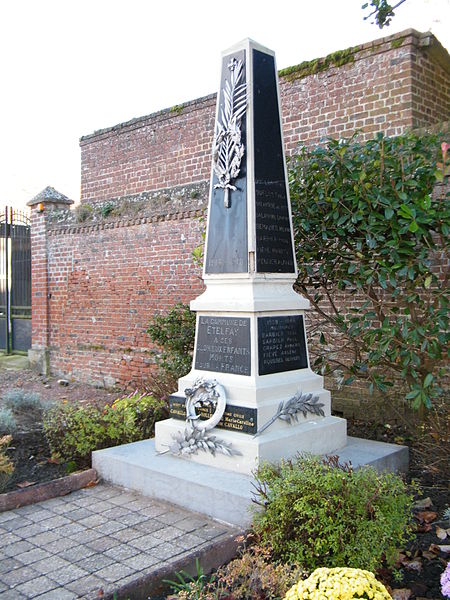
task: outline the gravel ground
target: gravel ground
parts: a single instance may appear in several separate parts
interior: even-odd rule
[[[40,483],[67,475],[67,467],[65,463],[58,464],[51,459],[51,455],[42,430],[42,424],[37,418],[36,414],[26,411],[15,415],[17,423],[17,429],[13,434],[13,440],[8,450],[9,456],[14,460],[15,470],[4,491],[12,491],[27,483]],[[28,392],[37,392],[43,401],[62,402],[67,402],[79,404],[93,404],[102,406],[113,401],[122,394],[118,391],[112,391],[93,387],[86,384],[70,381],[64,384],[58,383],[59,378],[42,376],[28,369],[19,370],[0,367],[0,409],[3,403],[1,398],[10,389],[21,389]]]

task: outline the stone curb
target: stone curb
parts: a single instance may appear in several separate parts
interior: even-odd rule
[[[196,575],[196,563],[197,559],[205,574],[207,574],[226,563],[236,556],[237,550],[240,544],[237,533],[225,534],[218,540],[214,540],[200,550],[193,549],[188,555],[181,558],[150,572],[141,575],[121,586],[119,581],[115,590],[102,596],[102,600],[127,600],[131,598],[135,600],[158,600],[166,598],[170,587],[163,579],[176,580],[175,573],[182,570],[191,575]]]
[[[47,482],[31,486],[27,488],[0,494],[0,512],[11,510],[67,494],[85,487],[90,484],[97,481],[97,473],[93,468],[80,472],[74,473],[70,475]]]

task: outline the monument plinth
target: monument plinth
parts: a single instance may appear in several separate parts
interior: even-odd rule
[[[190,304],[197,313],[195,348],[191,373],[179,380],[178,390],[171,396],[171,418],[156,424],[155,440],[146,440],[93,452],[93,468],[106,480],[243,527],[251,523],[249,508],[253,494],[253,471],[262,460],[275,461],[304,452],[319,454],[334,453],[343,461],[351,461],[354,467],[369,464],[379,469],[406,470],[409,451],[404,447],[346,437],[346,420],[331,416],[330,395],[323,387],[323,378],[310,369],[305,329],[305,315],[310,303],[292,290],[297,274],[281,125],[276,65],[273,52],[248,39],[223,53],[220,89],[218,97],[204,267],[205,292]]]
[[[155,441],[157,451],[168,451],[192,461],[250,475],[261,461],[291,457],[298,452],[330,453],[346,445],[346,421],[331,416],[330,395],[323,387],[323,378],[310,370],[306,338],[304,313],[309,307],[308,301],[293,291],[293,285],[297,276],[288,184],[282,135],[277,71],[273,52],[247,39],[223,53],[221,79],[217,105],[203,277],[207,290],[190,304],[197,313],[196,336],[192,371],[180,380],[178,390],[171,398],[171,419],[157,423]],[[225,409],[218,415],[216,400],[219,396],[213,384],[221,387],[225,400]],[[207,443],[213,434],[217,448]],[[195,409],[190,413],[182,410],[188,404]],[[214,433],[211,420],[215,414]]]

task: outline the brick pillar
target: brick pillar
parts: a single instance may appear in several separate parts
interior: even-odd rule
[[[48,375],[50,371],[49,353],[50,345],[50,321],[48,275],[48,261],[47,230],[49,213],[56,209],[68,209],[74,202],[51,187],[47,187],[26,204],[31,207],[31,268],[32,290],[32,347],[28,352],[30,365],[44,375]]]

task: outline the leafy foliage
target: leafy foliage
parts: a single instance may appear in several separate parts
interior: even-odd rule
[[[147,437],[153,428],[154,423],[164,411],[164,404],[150,396],[143,396],[137,394],[131,397],[117,400],[111,407],[107,405],[102,409],[91,406],[78,407],[68,404],[58,406],[51,410],[45,415],[43,424],[46,437],[53,455],[57,456],[66,461],[73,461],[80,466],[84,466],[90,463],[90,453],[95,450],[139,440]]]
[[[386,26],[389,26],[392,19],[395,15],[394,10],[395,9],[407,0],[399,0],[396,4],[392,6],[387,0],[371,0],[370,5],[372,12],[368,15],[363,18],[366,20],[373,16],[374,16],[376,24],[378,25],[380,29]],[[367,2],[362,5],[362,9],[365,10],[369,6],[369,2]]]
[[[52,405],[47,401],[42,400],[40,394],[36,392],[28,392],[20,388],[13,388],[5,392],[2,397],[3,403],[14,412],[18,413],[26,411],[31,411],[39,414],[48,409]]]
[[[191,312],[188,305],[177,303],[167,314],[155,316],[151,322],[147,331],[150,335],[152,341],[158,345],[161,349],[161,353],[157,358],[157,362],[164,371],[176,378],[183,376],[190,370],[192,361],[192,355],[194,347],[195,331],[195,313]]]
[[[177,597],[180,598],[191,598],[196,600],[204,597],[203,594],[206,590],[208,580],[199,562],[198,558],[196,558],[196,572],[194,576],[191,575],[184,570],[179,571],[175,573],[177,580],[163,580],[163,582],[169,584],[173,590],[179,593]]]
[[[218,598],[227,598],[231,597],[235,600],[245,600],[249,598],[262,598],[269,600],[283,597],[293,582],[305,574],[299,567],[273,561],[269,551],[259,546],[253,546],[243,552],[241,556],[233,560],[225,566],[219,569],[213,579]]]
[[[14,466],[12,460],[7,456],[6,451],[12,439],[11,435],[7,435],[0,438],[0,494],[5,488],[7,483],[14,470]]]
[[[294,226],[299,272],[297,287],[311,302],[321,319],[316,336],[322,347],[315,364],[326,374],[338,369],[348,373],[345,383],[351,383],[355,377],[364,378],[385,394],[399,379],[407,385],[405,396],[415,408],[432,406],[432,398],[442,393],[436,382],[448,338],[448,297],[446,291],[448,273],[440,274],[448,248],[450,223],[449,192],[445,192],[445,179],[449,172],[446,144],[442,144],[442,162],[438,162],[440,152],[438,135],[419,136],[411,134],[390,138],[378,134],[376,139],[361,144],[356,138],[338,141],[330,140],[325,146],[312,149],[302,148],[292,162],[290,171]],[[338,356],[329,352],[324,330],[328,325],[346,341]],[[340,308],[338,300],[344,298],[342,305],[349,306],[351,297],[356,297],[351,309]]]
[[[263,509],[255,513],[253,528],[261,536],[262,542],[272,548],[274,557],[286,562],[294,562],[309,571],[322,566],[331,567],[346,566],[371,570],[378,569],[384,556],[389,566],[395,561],[397,549],[408,537],[411,531],[408,520],[413,501],[412,495],[400,477],[393,474],[381,474],[370,468],[354,471],[349,467],[336,466],[332,461],[325,462],[313,457],[299,457],[293,461],[284,461],[277,465],[266,464],[259,467],[256,473],[258,502]]]
[[[154,427],[156,422],[167,417],[167,410],[165,402],[150,395],[136,392],[126,397],[115,400],[112,406],[113,410],[126,414],[134,423],[139,435],[139,439],[144,439],[152,436],[154,432]]]
[[[295,565],[286,565],[272,561],[269,550],[256,544],[241,551],[240,556],[221,567],[207,580],[203,574],[203,579],[191,578],[182,585],[175,582],[174,588],[178,593],[176,597],[180,600],[237,600],[260,599],[269,600],[281,598],[287,591],[300,577],[304,576],[304,572]]]
[[[100,211],[103,218],[106,218],[114,211],[115,205],[113,202],[106,202],[100,207]]]

